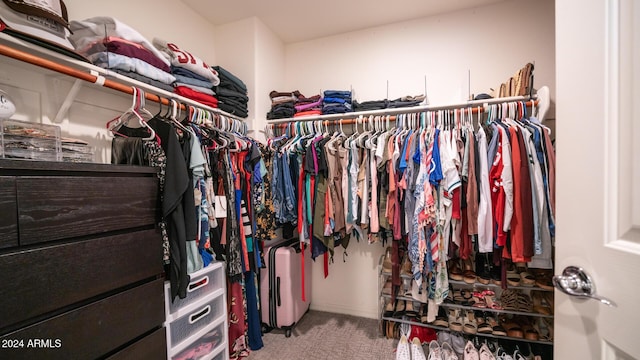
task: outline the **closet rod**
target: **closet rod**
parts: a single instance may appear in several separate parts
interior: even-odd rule
[[[272,121],[266,125],[275,128],[286,128],[290,123],[295,122],[322,121],[322,125],[340,124],[345,125],[355,124],[360,121],[358,118],[361,114],[363,117],[362,121],[367,122],[369,115],[379,116],[380,115],[390,115],[388,114],[381,114],[374,110],[369,112],[358,112],[339,114],[340,118],[321,121],[326,118],[319,116],[313,116],[289,119],[285,121]],[[447,110],[466,111],[470,108],[472,113],[485,112],[484,108],[481,105],[477,100],[472,106],[470,101],[468,106],[466,103],[464,107],[451,105],[435,107],[423,107],[403,108],[395,114],[415,113],[429,111]],[[527,97],[511,97],[507,98],[500,98],[500,100],[492,103],[497,104],[507,102],[518,102],[529,98]],[[529,100],[524,104],[528,107],[537,106],[540,100]],[[396,121],[398,115],[391,115],[388,121]],[[487,104],[486,101],[481,104]],[[429,108],[426,110],[423,108]],[[333,113],[331,116],[334,117]]]
[[[6,45],[0,44],[0,54],[24,62],[54,71],[92,83],[96,83],[102,86],[128,94],[133,96],[133,91],[132,86],[126,85],[110,79],[106,79],[93,70],[89,73],[67,66],[52,61],[11,47]],[[212,108],[183,97],[177,94],[173,94],[175,99],[193,106],[219,114],[242,122],[242,119],[218,109]],[[157,102],[166,105],[170,104],[169,99],[145,91],[145,98],[150,101]],[[180,103],[180,110],[188,110],[184,104]]]

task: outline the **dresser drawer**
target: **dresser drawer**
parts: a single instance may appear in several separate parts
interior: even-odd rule
[[[29,319],[136,282],[162,274],[162,256],[161,235],[155,230],[145,230],[126,234],[49,246],[7,254],[0,255],[0,295],[0,335],[6,327],[21,321]],[[161,290],[159,301],[162,306],[163,295]]]
[[[111,360],[146,360],[165,359],[167,358],[166,335],[166,328],[162,327],[149,335],[111,356],[106,359]]]
[[[32,244],[73,237],[88,235],[155,224],[157,215],[156,211],[158,203],[158,179],[154,177],[51,177],[25,176],[16,179],[17,197],[19,205],[18,214],[21,245]]]
[[[203,359],[212,359],[217,355],[225,356],[225,349],[227,346],[225,332],[225,322],[223,318],[216,324],[210,324],[214,327],[203,335],[196,338],[183,350],[182,350],[176,354],[170,354],[170,360],[176,360]]]
[[[0,248],[18,246],[17,219],[16,192],[15,177],[0,177]]]
[[[181,315],[173,321],[167,320],[166,325],[168,333],[168,346],[172,353],[182,348],[193,341],[194,337],[199,337],[206,333],[206,329],[215,321],[219,321],[226,316],[225,300],[223,291],[219,290],[210,299],[206,298],[181,310]]]
[[[206,267],[200,270],[190,274],[190,281],[187,290],[187,296],[183,299],[176,297],[172,302],[171,295],[170,282],[165,282],[165,305],[167,313],[167,321],[175,317],[177,311],[210,295],[217,290],[225,288],[225,274],[224,263],[220,262],[212,262]]]
[[[0,341],[4,339],[24,340],[24,348],[12,350],[6,349],[0,349],[0,359],[96,359],[124,345],[130,341],[162,325],[164,314],[162,299],[162,287],[163,281],[159,279],[154,281],[54,317],[33,325],[3,336]],[[36,339],[49,340],[45,347],[27,347],[28,341]]]

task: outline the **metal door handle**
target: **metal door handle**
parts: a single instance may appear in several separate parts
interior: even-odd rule
[[[595,299],[608,306],[617,307],[617,305],[612,301],[606,298],[596,295],[595,287],[589,275],[581,268],[573,266],[568,266],[563,271],[562,275],[557,275],[553,277],[553,283],[555,287],[566,294],[578,297]]]

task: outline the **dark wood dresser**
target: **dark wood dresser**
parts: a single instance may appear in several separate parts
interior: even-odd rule
[[[166,359],[166,345],[162,255],[161,235],[157,229],[158,181],[155,168],[144,167],[21,161],[0,159],[0,359]]]

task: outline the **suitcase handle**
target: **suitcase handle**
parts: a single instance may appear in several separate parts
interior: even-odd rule
[[[281,306],[281,302],[280,287],[280,277],[277,277],[276,282],[276,289],[277,301],[277,305],[278,307]]]
[[[187,292],[192,292],[208,284],[209,282],[209,276],[204,276],[204,277],[196,281],[190,282],[187,288]]]
[[[208,305],[202,309],[195,313],[189,316],[189,324],[193,324],[203,318],[211,312],[211,307],[212,306]]]

